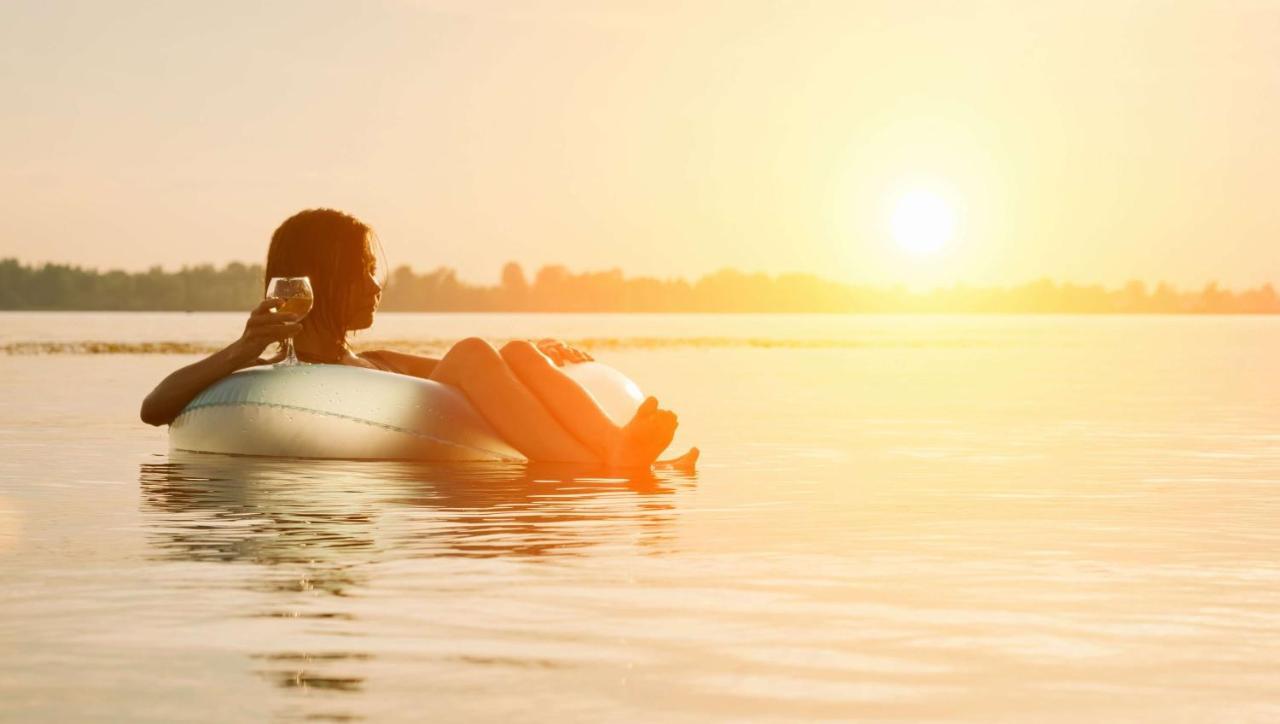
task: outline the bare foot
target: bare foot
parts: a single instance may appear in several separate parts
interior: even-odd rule
[[[612,467],[648,467],[671,442],[678,423],[675,414],[668,410],[659,409],[657,401],[654,397],[647,397],[631,420],[620,431],[619,437],[611,447],[605,462]]]
[[[653,468],[661,470],[677,470],[687,472],[692,472],[695,468],[700,455],[700,451],[697,447],[693,447],[683,455],[665,460],[658,460],[653,463]]]

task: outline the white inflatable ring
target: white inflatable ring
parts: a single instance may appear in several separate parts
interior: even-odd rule
[[[346,459],[489,460],[524,460],[523,456],[500,437],[457,388],[415,377],[349,366],[307,364],[290,367],[256,367],[238,371],[203,390],[171,424],[169,437],[172,450],[259,456]],[[637,385],[619,371],[597,362],[566,365],[563,370],[591,393],[613,421],[622,424],[631,418],[643,398]]]

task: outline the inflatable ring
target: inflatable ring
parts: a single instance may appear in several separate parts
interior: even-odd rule
[[[223,378],[198,394],[170,425],[170,449],[180,451],[297,458],[466,461],[479,460],[525,460],[483,418],[459,389],[434,381],[399,374],[344,365],[304,364],[296,366],[247,368]],[[567,365],[561,369],[590,392],[612,420],[621,425],[630,419],[643,399],[639,387],[622,373],[597,361]]]

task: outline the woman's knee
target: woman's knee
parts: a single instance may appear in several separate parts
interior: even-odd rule
[[[500,351],[500,355],[510,366],[514,367],[543,362],[545,359],[540,351],[530,342],[523,340],[512,340],[503,345]]]
[[[461,340],[453,345],[446,354],[446,358],[459,363],[468,368],[488,368],[503,364],[503,359],[490,343],[483,339],[476,337],[472,337]]]
[[[477,357],[496,356],[496,351],[490,343],[483,339],[478,337],[470,337],[461,340],[453,344],[448,351],[446,356],[458,356],[470,358]]]

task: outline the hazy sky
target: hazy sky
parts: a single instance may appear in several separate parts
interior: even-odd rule
[[[675,1],[665,2],[418,0],[391,2],[76,2],[8,0],[0,9],[0,255],[130,269],[263,258],[271,229],[301,207],[334,206],[366,219],[379,231],[392,265],[453,266],[468,280],[495,280],[504,261],[664,276],[692,276],[729,265],[748,270],[817,272],[833,278],[880,283],[1015,283],[1043,276],[1114,284],[1133,277],[1197,286],[1211,280],[1237,286],[1280,280],[1280,2],[871,2]],[[944,196],[959,213],[958,236],[936,256],[914,258],[891,242],[886,220],[895,197],[921,187]]]

